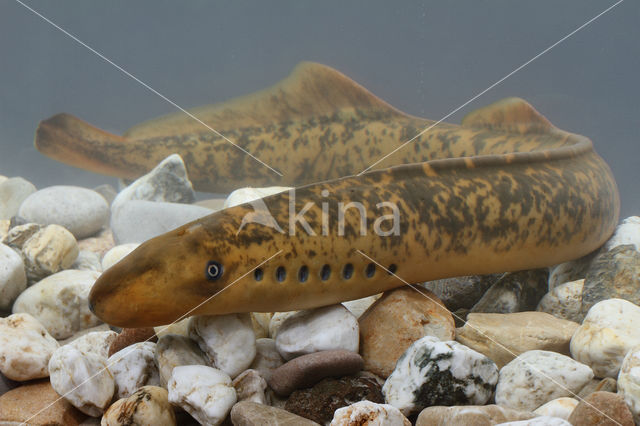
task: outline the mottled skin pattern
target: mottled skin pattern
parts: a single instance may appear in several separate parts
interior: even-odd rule
[[[304,309],[360,298],[404,284],[377,265],[372,276],[365,274],[371,261],[358,251],[393,270],[407,282],[414,283],[446,277],[539,268],[579,257],[599,247],[611,234],[618,220],[619,202],[616,185],[608,167],[593,150],[590,140],[555,128],[526,102],[512,97],[469,114],[460,126],[440,123],[376,166],[376,171],[352,177],[434,122],[409,116],[393,108],[336,71],[318,64],[302,64],[286,79],[268,90],[220,105],[193,110],[194,114],[283,174],[281,178],[184,114],[170,115],[134,127],[121,137],[104,132],[64,113],[39,124],[35,145],[48,156],[95,171],[133,179],[173,152],[181,154],[196,189],[222,192],[246,185],[308,185],[263,199],[284,232],[252,222],[239,230],[244,216],[255,211],[251,205],[241,205],[218,212],[146,242],[99,278],[89,295],[94,312],[107,323],[127,328],[170,323],[194,308],[190,315]],[[389,207],[378,207],[383,201],[398,206],[398,235],[380,236],[375,230],[376,219],[392,213]],[[339,203],[362,202],[367,214],[366,233],[362,236],[360,216],[355,208],[346,210],[343,236],[338,229]],[[289,201],[297,214],[309,203],[313,203],[303,216],[316,235],[308,235],[299,222],[289,234]],[[221,278],[213,282],[205,276],[208,261],[220,262],[225,269]],[[275,257],[260,268],[264,277],[258,281],[250,270],[277,253]],[[353,265],[353,276],[343,277],[345,265]],[[381,230],[388,230],[394,223],[391,219],[382,222]],[[300,269],[308,271],[308,280],[299,280]],[[277,268],[284,268],[285,278],[278,280]],[[321,277],[323,267],[331,269],[329,277]],[[328,218],[328,232],[323,233],[323,218]]]

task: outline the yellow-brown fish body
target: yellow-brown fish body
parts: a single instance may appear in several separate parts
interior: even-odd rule
[[[280,227],[243,221],[256,212],[253,205],[245,204],[217,212],[146,242],[119,263],[103,273],[91,291],[90,299],[94,312],[109,324],[130,327],[166,324],[184,315],[264,311],[285,311],[315,307],[371,295],[405,284],[384,270],[390,269],[411,284],[444,277],[538,268],[577,258],[599,247],[610,236],[618,220],[619,198],[611,172],[587,138],[556,129],[523,100],[510,98],[479,110],[466,117],[461,127],[444,123],[428,131],[411,145],[398,152],[394,162],[422,158],[430,160],[317,183],[264,198],[264,205]],[[363,232],[359,209],[347,207],[353,202],[362,203],[367,221]],[[358,130],[379,135],[386,129],[368,130],[368,126],[384,126],[379,120]],[[403,133],[415,118],[403,117],[407,122],[392,128]],[[212,280],[209,267],[213,264],[224,272]],[[393,206],[397,207],[397,220],[393,220]],[[274,256],[255,271],[251,269]]]

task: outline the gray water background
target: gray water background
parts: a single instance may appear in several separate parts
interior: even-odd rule
[[[613,1],[579,0],[411,1],[271,1],[121,1],[29,1],[24,2],[183,107],[190,107],[221,101],[261,89],[285,77],[299,61],[311,60],[335,67],[385,100],[408,113],[438,120],[608,7]],[[38,153],[33,146],[33,133],[39,121],[60,112],[72,113],[105,130],[118,133],[142,121],[176,109],[13,0],[0,0],[0,175],[25,177],[40,188],[56,184],[74,184],[90,187],[117,180],[63,165]],[[469,111],[510,95],[525,98],[558,127],[588,136],[613,170],[622,195],[622,217],[640,213],[640,1],[627,0],[446,120],[457,123]]]

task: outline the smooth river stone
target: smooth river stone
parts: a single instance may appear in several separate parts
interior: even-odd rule
[[[301,311],[287,318],[279,329],[275,338],[278,351],[285,360],[290,360],[298,356],[319,351],[340,349],[354,352],[358,352],[359,338],[359,330],[357,318],[341,304],[337,304],[310,310]]]
[[[22,249],[27,277],[30,283],[32,283],[62,270],[70,268],[77,258],[79,251],[76,239],[70,232],[61,226],[57,225],[49,225],[35,232],[23,245]]]
[[[240,314],[197,316],[192,317],[189,323],[189,336],[198,343],[203,352],[207,355],[212,365],[234,378],[249,367],[256,356],[255,337],[249,313]]]
[[[438,406],[428,407],[421,411],[416,421],[416,426],[491,426],[502,423],[512,421],[528,420],[534,418],[535,414],[525,411],[519,411],[497,405],[486,405],[484,406],[472,405],[466,406]]]
[[[595,392],[588,396],[577,405],[567,420],[573,425],[579,426],[584,425],[611,426],[634,426],[634,420],[630,410],[622,396],[618,394],[607,392]]]
[[[0,424],[8,426],[16,426],[25,424],[32,425],[46,425],[79,426],[87,417],[55,392],[48,380],[39,380],[27,383],[0,396]]]
[[[237,400],[236,392],[229,376],[220,370],[210,367],[197,365],[175,367],[168,383],[168,398],[170,402],[181,407],[202,424],[211,425],[217,425],[223,422]]]
[[[582,294],[584,283],[584,279],[580,279],[562,284],[555,287],[546,294],[540,301],[536,310],[548,313],[558,318],[581,323],[585,316],[581,312],[582,298]]]
[[[606,250],[610,250],[618,246],[630,244],[635,246],[636,250],[640,251],[640,216],[631,216],[624,219],[617,227],[614,233],[605,245]]]
[[[0,243],[0,311],[5,311],[10,310],[15,300],[27,287],[27,282],[24,264],[22,258],[18,253],[8,246]]]
[[[618,392],[624,399],[634,416],[636,422],[640,422],[640,346],[636,346],[629,351],[623,360],[617,382]]]
[[[285,361],[278,352],[275,345],[275,340],[270,338],[261,338],[256,340],[256,355],[250,367],[252,369],[256,370],[267,381],[271,378],[273,371],[282,365]]]
[[[297,389],[311,387],[321,380],[327,377],[339,377],[354,374],[361,370],[363,366],[363,361],[359,354],[350,351],[340,350],[333,350],[331,351],[324,351],[303,355],[292,360],[275,369],[268,383],[271,388],[280,396],[287,396]]]
[[[554,399],[575,394],[593,378],[593,372],[589,367],[563,355],[547,351],[534,350],[523,353],[502,368],[495,393],[495,400],[498,405],[525,411],[531,411]]]
[[[101,264],[103,271],[109,268],[118,262],[138,247],[140,245],[137,243],[129,243],[115,246],[105,253],[102,259]]]
[[[102,272],[103,270],[100,260],[100,258],[98,254],[88,250],[79,250],[78,256],[72,265],[71,265],[70,269],[83,270],[89,270],[93,271]]]
[[[100,274],[94,271],[65,270],[48,277],[31,286],[20,295],[14,304],[13,313],[28,313],[35,317],[49,332],[55,339],[64,339],[72,336],[75,332],[95,326],[102,322],[89,310],[88,296],[92,286]]]
[[[103,415],[101,423],[102,426],[122,426],[145,425],[153,425],[172,426],[177,424],[173,406],[169,403],[167,390],[156,386],[144,386],[139,389],[129,397],[120,399],[113,403]]]
[[[171,377],[172,372],[175,367],[190,365],[198,365],[209,366],[209,361],[207,357],[193,340],[187,337],[179,335],[168,334],[159,338],[156,347],[155,360],[159,370],[161,386],[166,387],[167,383]]]
[[[6,318],[0,318],[0,370],[7,378],[18,381],[23,381],[48,377],[48,362],[52,355],[59,347],[58,343],[35,318],[28,314],[13,314]]]
[[[249,369],[246,370],[235,378],[232,383],[236,391],[238,401],[250,401],[265,404],[267,403],[265,393],[267,387],[267,383],[265,380],[256,370]]]
[[[361,401],[336,410],[330,426],[355,426],[359,425],[382,426],[411,426],[411,422],[396,408],[388,404],[378,404],[368,401]]]
[[[0,220],[5,219],[9,219],[18,214],[19,209],[24,200],[36,191],[36,187],[31,183],[20,177],[15,177],[4,180],[0,182]]]
[[[545,416],[556,417],[561,418],[567,420],[579,402],[577,399],[569,397],[560,397],[562,398],[557,398],[546,403],[534,410],[534,414],[541,416]]]
[[[18,214],[28,221],[45,225],[56,224],[66,228],[78,239],[88,237],[96,233],[106,224],[109,213],[109,206],[105,199],[95,191],[85,188],[74,186],[52,186],[40,190],[32,194],[24,200],[20,207]]]
[[[242,401],[235,404],[231,411],[231,420],[234,426],[318,426],[318,423],[312,421],[282,409],[248,401]]]
[[[159,372],[154,359],[156,344],[152,342],[142,342],[131,345],[112,355],[108,359],[108,368],[114,379],[115,383],[115,398],[126,398],[130,396],[138,389],[143,386],[160,386]]]
[[[569,345],[573,334],[578,327],[577,323],[556,318],[549,314],[541,312],[521,312],[507,314],[473,313],[468,315],[466,324],[456,330],[456,340],[461,343],[485,355],[496,363],[499,368],[505,365],[522,353],[535,349],[551,351],[570,355]]]
[[[423,283],[422,286],[436,295],[443,303],[445,307],[451,311],[462,309],[470,309],[484,294],[491,286],[501,278],[505,274],[490,274],[488,275],[477,275],[447,278]]]
[[[455,327],[453,317],[443,304],[432,292],[420,288],[402,287],[397,289],[387,292],[370,307],[359,319],[360,335],[360,352],[364,360],[364,369],[384,378],[389,376],[395,367],[397,360],[413,342],[425,336],[433,336],[441,340],[452,340],[455,335]]]
[[[440,341],[432,336],[426,336],[413,343],[400,358],[393,373],[388,377],[382,389],[386,402],[398,408],[406,416],[418,413],[427,406],[440,405],[483,405],[489,400],[498,380],[498,370],[494,362],[485,356],[455,341]]]
[[[109,348],[116,337],[117,333],[111,330],[104,330],[102,331],[94,331],[86,333],[67,343],[67,345],[74,347],[83,353],[91,353],[104,358],[108,358],[108,354]]]
[[[293,189],[294,188],[288,187],[273,186],[271,187],[266,187],[256,188],[250,187],[240,188],[231,192],[224,202],[223,208],[227,208],[250,202],[264,197]]]
[[[574,359],[590,366],[597,377],[617,377],[623,359],[629,350],[640,343],[640,334],[637,327],[640,322],[640,307],[628,301],[620,299],[609,299],[597,303],[589,311],[582,324],[576,331],[571,340],[571,352]]]

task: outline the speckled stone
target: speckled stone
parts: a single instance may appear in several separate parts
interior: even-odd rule
[[[246,401],[242,401],[235,404],[231,411],[231,420],[234,426],[318,426],[318,423],[312,421],[282,409],[252,402]]]
[[[581,279],[573,281],[567,282],[557,286],[544,295],[535,310],[548,313],[558,318],[580,323],[585,318],[581,311],[582,303],[582,294],[584,283],[584,279]]]
[[[0,396],[0,424],[11,426],[26,422],[30,425],[45,425],[76,426],[82,423],[86,416],[57,394],[51,386],[47,379],[27,383]]]
[[[576,406],[568,419],[571,424],[577,426],[587,425],[610,426],[634,426],[634,422],[632,414],[621,395],[608,392],[595,392],[588,396]]]
[[[330,426],[358,426],[362,425],[375,426],[411,426],[411,422],[396,408],[388,404],[378,404],[368,401],[360,401],[346,407],[340,408],[335,412],[332,420]]]
[[[108,356],[110,356],[126,347],[135,343],[148,341],[151,342],[156,343],[157,339],[154,328],[150,327],[142,328],[125,328],[117,335],[109,347]]]
[[[570,346],[573,358],[591,367],[597,377],[617,377],[623,359],[627,352],[636,345],[640,345],[640,335],[637,330],[640,323],[640,307],[628,301],[621,299],[609,299],[597,303],[589,311],[582,324],[573,335]]]
[[[538,269],[511,273],[507,273],[488,289],[483,296],[471,309],[471,313],[508,313],[534,310],[540,300],[548,290],[548,273],[547,269]]]
[[[505,422],[512,421],[526,420],[534,418],[535,414],[524,411],[520,411],[496,405],[488,405],[482,406],[470,405],[468,406],[450,406],[452,407],[438,406],[428,407],[421,411],[416,421],[416,426],[491,426]]]
[[[584,279],[591,263],[596,256],[600,253],[600,250],[596,250],[580,258],[560,264],[550,268],[549,283],[549,290],[552,290],[559,286],[568,282]]]
[[[370,307],[359,319],[360,333],[360,352],[364,360],[364,369],[384,378],[388,377],[395,367],[397,360],[413,342],[427,335],[434,336],[441,340],[452,340],[455,335],[455,324],[451,314],[433,293],[425,289],[406,287],[403,287],[387,292]]]
[[[139,342],[122,349],[115,353],[108,358],[108,368],[114,379],[115,383],[115,398],[126,398],[130,396],[138,389],[143,386],[160,386],[160,381],[158,369],[155,363],[154,356],[156,344],[152,342]]]
[[[314,421],[321,424],[329,423],[332,419],[336,410],[362,400],[366,400],[377,403],[385,403],[381,392],[380,385],[373,377],[358,377],[350,376],[339,379],[324,379],[311,388],[294,391],[286,401],[284,408],[288,411]]]
[[[356,353],[343,350],[334,350],[332,351],[323,351],[304,355],[293,359],[274,370],[269,382],[269,386],[280,396],[285,396],[290,394],[295,390],[312,386],[321,380],[328,377],[339,377],[354,374],[361,370],[363,366],[363,359]]]
[[[609,251],[601,254],[594,260],[586,276],[582,296],[582,303],[581,311],[584,316],[593,305],[600,301],[614,298],[627,300],[640,306],[640,252],[632,245],[620,245]]]
[[[552,400],[561,397],[570,396],[577,392],[593,378],[593,373],[589,367],[563,355],[547,351],[534,350],[523,353],[501,369],[495,395],[495,400],[498,405],[524,411],[531,411]]]
[[[168,334],[159,338],[156,347],[155,360],[159,370],[161,386],[165,387],[171,377],[172,371],[176,366],[193,365],[209,365],[208,359],[195,342],[189,338],[184,336]]]
[[[145,425],[156,425],[169,426],[177,424],[173,406],[169,403],[167,390],[156,386],[144,386],[127,398],[120,399],[113,403],[104,414],[101,422],[101,426],[122,426]]]
[[[496,283],[504,274],[491,274],[487,275],[477,275],[447,278],[423,283],[424,287],[434,293],[450,311],[454,311],[463,308],[469,309],[474,306],[492,285]]]
[[[577,323],[556,318],[549,314],[541,312],[519,312],[507,314],[475,313],[469,314],[466,325],[456,330],[456,340],[461,343],[485,355],[496,363],[499,368],[505,365],[521,353],[535,349],[552,351],[568,355],[570,354],[569,346],[572,335],[578,327]]]
[[[22,246],[22,251],[27,277],[30,283],[32,283],[62,270],[70,268],[77,258],[79,251],[76,239],[70,232],[61,226],[53,224],[45,227],[39,230],[28,239]]]
[[[382,389],[386,402],[398,408],[406,416],[418,413],[427,406],[440,405],[482,405],[488,401],[495,388],[498,377],[498,370],[494,362],[485,356],[455,341],[441,341],[431,336],[426,336],[412,344],[400,358],[393,373],[388,377]]]

